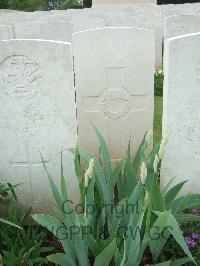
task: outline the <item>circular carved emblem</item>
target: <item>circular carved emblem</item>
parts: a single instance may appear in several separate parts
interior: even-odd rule
[[[42,84],[42,77],[41,73],[40,66],[30,58],[26,56],[22,55],[12,55],[3,60],[0,64],[0,72],[2,77],[2,81],[7,93],[12,99],[19,100],[30,100],[34,98],[41,90]]]
[[[131,108],[131,103],[129,94],[124,90],[122,88],[121,90],[117,89],[108,89],[106,90],[105,90],[101,97],[100,105],[103,112],[105,116],[114,119],[122,118],[124,117],[130,112]]]

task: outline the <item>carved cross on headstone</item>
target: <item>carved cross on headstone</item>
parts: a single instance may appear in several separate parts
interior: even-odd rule
[[[28,169],[28,176],[30,185],[31,195],[32,199],[30,200],[34,201],[33,188],[33,178],[34,178],[32,169],[34,168],[32,167],[43,167],[43,164],[42,159],[37,161],[32,161],[31,158],[31,151],[30,146],[27,141],[26,143],[25,141],[25,154],[26,160],[24,161],[10,161],[10,166],[13,167],[27,167]],[[44,163],[47,164],[50,162],[44,159]],[[39,155],[39,150],[38,153]]]
[[[101,92],[97,95],[87,96],[82,96],[82,100],[83,108],[86,113],[94,114],[101,113],[104,120],[104,125],[106,122],[106,128],[104,134],[108,143],[113,143],[113,136],[116,131],[115,125],[119,123],[123,123],[131,115],[137,115],[137,112],[143,112],[147,111],[146,103],[148,99],[147,94],[143,92],[139,95],[131,95],[132,88],[128,88],[126,85],[125,75],[126,71],[126,65],[120,58],[112,59],[109,64],[109,57],[108,55],[106,65],[104,69],[104,78],[105,82]],[[127,140],[130,136],[125,135],[121,134],[119,141],[121,147],[121,154],[125,152],[127,144]],[[110,119],[120,121],[109,122]],[[95,117],[93,122],[95,123]]]
[[[105,68],[105,74],[106,82],[104,91],[101,93],[100,97],[100,101],[101,111],[103,112],[104,116],[113,119],[118,119],[126,116],[130,110],[131,108],[131,104],[130,97],[128,92],[124,87],[124,75],[125,67],[118,65],[120,66],[113,67],[109,67]]]
[[[100,112],[104,114],[105,118],[117,119],[122,118],[129,114],[132,110],[135,111],[146,111],[143,104],[138,103],[138,98],[146,98],[147,94],[133,95],[132,96],[130,88],[126,88],[125,81],[125,74],[126,68],[123,64],[123,60],[117,58],[106,65],[104,72],[105,74],[105,84],[102,90],[99,95],[87,96],[82,96],[82,103],[86,112]]]

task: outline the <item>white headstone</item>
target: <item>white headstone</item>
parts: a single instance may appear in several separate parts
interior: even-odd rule
[[[43,39],[40,35],[40,22],[38,21],[26,21],[20,20],[22,21],[13,21],[13,25],[15,30],[15,35],[17,39]]]
[[[15,37],[14,30],[15,29],[11,26],[5,25],[0,25],[0,40],[6,40],[11,39]]]
[[[97,28],[105,27],[105,22],[102,18],[89,16],[90,15],[85,15],[80,13],[79,15],[74,15],[72,19],[73,27],[73,32],[77,32],[81,31],[86,30]]]
[[[197,4],[195,9],[194,7],[194,3],[193,5],[189,3],[187,4],[174,4],[164,5],[160,5],[160,9],[162,13],[162,16],[165,17],[180,15],[191,15],[196,13],[197,11],[197,9],[196,9],[198,5]]]
[[[137,16],[141,15],[146,16],[156,16],[161,15],[161,11],[159,5],[155,5],[137,4],[139,5],[126,6],[123,8],[123,12],[127,14],[125,15],[130,18],[133,16]]]
[[[134,24],[139,28],[149,29],[154,31],[155,33],[155,66],[156,70],[158,70],[162,69],[163,61],[162,57],[163,51],[163,22],[164,24],[163,19],[161,16],[154,16],[148,15],[150,16],[142,16],[134,17],[132,20],[133,24]]]
[[[36,21],[40,19],[41,17],[41,16],[37,14],[33,14],[36,12],[18,12],[14,13],[9,13],[0,15],[0,18],[1,24],[8,25],[10,25],[16,22],[25,21]],[[42,16],[43,18],[47,16]],[[3,24],[2,22],[3,20]]]
[[[139,4],[157,4],[157,0],[122,0],[124,1],[118,0],[93,0],[92,2],[92,6],[96,7],[97,6],[118,5],[122,5]]]
[[[49,212],[53,207],[52,199],[48,179],[43,168],[40,153],[41,153],[52,177],[59,184],[60,170],[60,152],[65,149],[63,161],[65,168],[65,176],[67,179],[72,197],[70,198],[75,201],[78,197],[72,156],[66,149],[74,147],[77,125],[76,119],[75,94],[73,83],[72,58],[71,45],[68,43],[38,40],[11,40],[11,41],[0,41],[0,85],[1,89],[0,106],[0,179],[13,184],[23,183],[17,190],[19,203],[22,209],[26,209],[30,206],[33,206],[33,212]]]
[[[188,35],[180,36],[176,38],[168,39],[166,43],[164,71],[165,71],[164,96],[163,135],[171,134],[163,162],[161,174],[161,181],[162,185],[166,185],[171,179],[175,177],[175,182],[178,183],[189,179],[189,181],[185,188],[184,192],[200,193],[200,181],[199,183],[200,170],[199,166],[200,162],[200,125],[199,121],[200,113],[200,106],[199,102],[200,96],[200,56],[199,52],[200,42],[200,33]]]
[[[192,15],[184,15],[180,16],[177,16],[167,17],[165,21],[165,25],[164,36],[165,39],[170,38],[177,37],[183,35],[199,32],[200,32],[200,17]]]
[[[116,27],[131,27],[136,28],[147,29],[151,30],[155,32],[155,66],[156,70],[158,70],[162,69],[162,64],[163,64],[162,60],[163,48],[163,19],[161,16],[147,15],[146,16],[142,15],[134,16],[129,16],[126,12],[125,16],[118,17],[118,16],[113,17],[115,16],[110,17],[108,21],[107,26]]]
[[[127,28],[104,28],[80,32],[73,35],[74,69],[75,67],[75,83],[77,99],[77,106],[78,128],[81,144],[85,148],[97,154],[98,146],[96,137],[90,123],[92,121],[105,137],[113,159],[119,159],[124,153],[127,147],[130,136],[132,136],[132,142],[135,151],[147,130],[152,129],[153,123],[153,86],[154,64],[154,35],[152,31]]]
[[[72,23],[62,21],[44,22],[40,21],[20,21],[22,22],[17,22],[14,24],[15,28],[15,34],[17,39],[37,39],[52,40],[57,41],[70,42],[72,41],[72,37],[73,27]]]
[[[0,9],[0,15],[7,13],[5,14],[10,13],[17,13],[18,11],[7,9]]]

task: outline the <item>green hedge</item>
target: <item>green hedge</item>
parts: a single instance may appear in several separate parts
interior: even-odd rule
[[[0,0],[0,7],[1,9],[6,8],[17,10],[31,11],[42,10],[48,10],[49,6],[48,4],[48,0]],[[59,0],[56,5],[52,8],[59,9],[79,8],[87,7],[85,8],[88,8],[92,6],[92,0],[83,0],[83,4],[82,4],[77,0]]]
[[[92,5],[92,0],[83,0],[83,3],[84,7],[91,7]]]
[[[69,9],[78,9],[83,7],[82,4],[81,4],[76,0],[60,0],[58,4],[56,4],[56,9],[64,9],[62,10]]]
[[[8,0],[0,0],[0,9],[3,9],[8,8]]]
[[[20,10],[29,11],[44,10],[48,10],[48,0],[9,0],[8,3],[8,7],[11,9]]]
[[[84,8],[82,7],[88,8],[92,6],[92,0],[83,0],[83,5],[79,2],[76,0],[60,0],[58,4],[56,5],[56,9],[63,9],[78,8]]]

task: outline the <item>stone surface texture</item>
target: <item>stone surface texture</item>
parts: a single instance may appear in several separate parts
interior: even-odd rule
[[[15,37],[14,28],[14,27],[6,25],[0,25],[0,40],[4,40],[11,39]]]
[[[183,35],[199,32],[200,32],[200,17],[193,15],[180,15],[182,16],[177,16],[167,17],[165,21],[165,25],[164,36],[165,39],[176,37]]]
[[[154,62],[154,32],[147,30],[140,30],[129,28],[103,28],[94,30],[84,31],[73,35],[73,49],[75,73],[75,83],[77,99],[78,130],[82,147],[96,153],[98,149],[97,140],[90,123],[93,122],[102,133],[106,139],[113,160],[121,158],[127,148],[128,142],[131,135],[134,152],[147,130],[152,129],[153,123],[153,84]]]
[[[15,35],[17,39],[39,39],[50,40],[67,42],[71,42],[72,40],[73,24],[65,21],[61,21],[57,20],[57,21],[46,22],[42,21],[33,21],[19,22],[13,23],[13,24],[15,31]]]
[[[0,147],[1,151],[0,158],[0,179],[13,184],[23,183],[17,190],[20,207],[24,210],[33,205],[33,212],[43,213],[45,211],[49,213],[54,206],[52,199],[48,178],[44,170],[40,154],[41,153],[50,174],[58,185],[60,181],[60,152],[63,151],[63,157],[65,169],[65,176],[67,180],[73,200],[78,202],[78,197],[73,162],[73,157],[66,149],[74,147],[77,129],[75,99],[75,93],[73,83],[72,56],[71,45],[67,43],[50,41],[32,40],[10,40],[10,41],[0,41],[0,85],[1,89],[0,106]]]
[[[200,140],[200,122],[199,124],[200,108],[199,102],[200,94],[200,57],[199,53],[200,41],[200,33],[196,34],[186,35],[166,40],[165,62],[165,66],[164,70],[165,74],[164,91],[164,104],[163,127],[163,135],[170,134],[170,140],[168,144],[162,167],[161,178],[161,183],[163,186],[175,177],[175,182],[178,183],[187,180],[189,181],[185,188],[184,192],[200,193],[200,185],[199,178],[200,172],[199,168],[200,158],[199,146]]]

